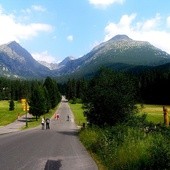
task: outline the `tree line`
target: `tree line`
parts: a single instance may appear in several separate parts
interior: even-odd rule
[[[20,100],[25,97],[28,101],[30,106],[30,112],[37,117],[41,116],[43,113],[47,113],[50,109],[55,107],[59,103],[61,99],[61,93],[66,96],[67,99],[75,102],[79,99],[84,102],[85,114],[87,117],[89,122],[96,124],[105,125],[105,124],[112,125],[124,120],[131,115],[137,111],[135,107],[136,103],[141,103],[169,105],[170,103],[170,98],[169,100],[170,92],[169,88],[170,82],[170,72],[163,72],[159,70],[150,70],[143,72],[139,74],[133,74],[116,72],[109,69],[101,69],[93,78],[89,79],[70,79],[64,84],[58,84],[55,79],[48,77],[44,80],[13,80],[1,77],[0,80],[0,100]]]
[[[89,122],[94,124],[101,125],[113,125],[119,122],[124,121],[130,116],[137,112],[136,107],[135,107],[137,103],[146,104],[159,104],[166,105],[170,104],[170,89],[169,91],[170,83],[170,73],[166,72],[162,72],[159,70],[150,70],[137,74],[123,73],[117,72],[107,69],[101,69],[92,79],[88,80],[83,79],[81,80],[70,79],[67,83],[65,92],[67,99],[74,101],[78,98],[82,100],[84,105],[85,110],[85,114]]]
[[[0,100],[8,100],[13,101],[14,100],[19,101],[24,98],[25,99],[26,99],[30,107],[29,106],[29,111],[31,114],[37,118],[46,113],[48,113],[50,109],[52,109],[59,103],[61,99],[61,95],[59,91],[57,82],[53,79],[49,77],[48,77],[44,80],[13,80],[1,77],[0,80]],[[10,109],[11,107],[12,102],[10,102]]]

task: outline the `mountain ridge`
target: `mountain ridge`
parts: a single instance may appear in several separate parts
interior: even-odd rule
[[[138,67],[138,66],[143,68],[148,67],[154,67],[165,64],[170,63],[170,55],[167,53],[155,47],[147,41],[137,41],[130,38],[126,35],[116,35],[109,40],[100,44],[95,47],[88,53],[77,59],[73,59],[71,56],[67,57],[59,63],[52,64],[52,62],[49,66],[45,66],[34,59],[28,51],[22,47],[17,42],[13,41],[9,43],[0,46],[0,75],[7,75],[7,74],[11,75],[15,75],[15,77],[29,78],[33,77],[34,78],[42,78],[48,76],[59,77],[67,75],[67,76],[72,75],[78,75],[82,76],[85,75],[89,75],[97,71],[101,67],[109,67],[116,70],[126,70]]]

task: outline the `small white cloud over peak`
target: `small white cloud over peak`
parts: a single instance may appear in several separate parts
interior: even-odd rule
[[[169,53],[170,55],[170,46],[169,48],[170,40],[170,33],[167,26],[169,25],[170,27],[170,17],[166,18],[161,17],[159,14],[156,14],[153,18],[140,21],[139,21],[135,23],[134,20],[136,21],[137,20],[137,16],[136,14],[133,14],[129,15],[123,15],[118,23],[112,22],[108,23],[105,28],[105,34],[104,41],[106,41],[110,39],[114,36],[118,34],[125,34],[129,36],[131,38],[135,40],[147,41],[154,45],[155,46]],[[165,20],[167,24],[161,30],[159,29],[161,24],[161,23],[165,23]]]
[[[56,58],[48,53],[48,51],[44,51],[40,53],[36,52],[31,54],[35,60],[40,61],[44,61],[48,63],[57,63]]]
[[[128,36],[132,31],[133,33],[133,28],[131,27],[132,23],[136,16],[136,14],[133,14],[129,15],[123,15],[120,20],[119,23],[110,22],[105,28],[105,34],[106,32],[105,36],[104,41],[106,41],[110,39],[114,36],[118,34],[125,34],[125,32]]]
[[[68,37],[67,35],[67,40],[70,42],[72,42],[74,38],[73,39],[73,35],[69,35]]]
[[[102,7],[100,8],[105,8],[115,3],[123,4],[125,0],[89,0],[89,3],[95,6],[96,7],[100,7],[98,8]]]

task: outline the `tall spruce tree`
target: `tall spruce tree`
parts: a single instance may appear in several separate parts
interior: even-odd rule
[[[44,86],[48,92],[50,102],[51,108],[53,108],[60,102],[61,98],[61,96],[58,89],[57,82],[49,77],[48,77],[45,79]]]
[[[38,118],[39,117],[45,113],[47,108],[46,109],[46,104],[45,93],[44,89],[42,85],[36,84],[33,88],[29,102],[30,109],[29,109],[31,114],[34,116],[36,116],[36,121]]]

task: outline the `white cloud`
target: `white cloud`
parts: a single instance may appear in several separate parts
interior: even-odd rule
[[[35,60],[40,61],[46,61],[48,63],[56,63],[57,62],[55,57],[50,55],[49,53],[48,55],[48,51],[44,51],[40,53],[38,53],[36,52],[31,54]]]
[[[166,22],[168,27],[170,27],[170,16],[168,17],[167,18]]]
[[[31,8],[35,11],[41,12],[45,12],[47,10],[45,8],[40,5],[32,5],[32,7]]]
[[[23,9],[20,11],[23,12],[25,14],[30,14],[35,11],[36,12],[45,12],[46,10],[47,9],[40,5],[33,5],[29,8]]]
[[[125,34],[129,36],[131,38],[135,40],[147,41],[154,45],[155,46],[169,53],[170,53],[170,45],[169,47],[170,41],[170,33],[166,27],[162,27],[164,28],[161,30],[159,28],[161,22],[162,24],[163,18],[161,18],[159,14],[156,14],[156,16],[150,19],[144,21],[136,22],[136,23],[133,21],[137,19],[136,14],[132,14],[130,15],[123,15],[118,23],[110,22],[105,28],[105,34],[104,41],[106,41],[118,34]],[[169,22],[167,18],[167,20],[167,25]]]
[[[89,0],[89,3],[97,7],[105,8],[106,7],[115,3],[124,4],[122,3],[126,0]]]
[[[68,37],[67,35],[67,40],[71,42],[73,41],[73,35],[69,35]]]
[[[11,41],[15,40],[19,42],[21,40],[26,39],[30,39],[36,36],[41,32],[49,32],[53,30],[52,26],[47,24],[41,23],[33,23],[25,24],[18,22],[17,23],[17,18],[12,14],[6,14],[2,11],[4,10],[0,10],[0,24],[1,22],[0,31],[0,44],[3,44],[8,42]]]

